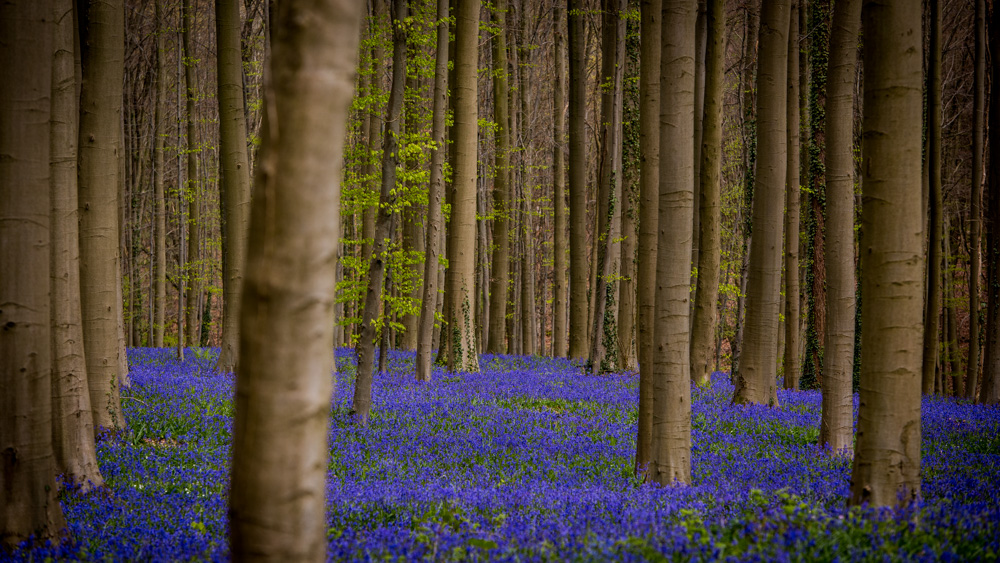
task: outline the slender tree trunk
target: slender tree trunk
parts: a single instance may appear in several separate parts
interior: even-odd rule
[[[944,230],[944,255],[946,266],[943,271],[945,294],[945,314],[946,330],[941,332],[947,336],[946,354],[951,381],[951,394],[946,392],[947,385],[944,381],[944,375],[942,372],[942,393],[951,396],[963,396],[956,391],[961,387],[962,372],[961,367],[961,352],[958,334],[958,315],[955,291],[955,284],[951,262],[951,232],[949,215],[946,214]]]
[[[196,72],[194,50],[192,37],[194,24],[194,16],[191,5],[191,0],[183,0],[183,41],[186,90],[187,162],[187,184],[184,190],[188,212],[187,268],[188,289],[186,341],[188,346],[197,346],[200,342],[201,303],[203,270],[201,261],[200,212],[201,201],[198,172],[198,157],[200,150],[197,132],[196,104],[199,94]]]
[[[406,73],[407,30],[403,23],[408,16],[407,0],[395,0],[390,11],[393,37],[393,68],[388,110],[383,137],[382,177],[379,201],[379,212],[376,218],[374,245],[368,273],[368,283],[363,311],[360,337],[357,347],[357,374],[352,408],[355,416],[362,426],[367,424],[371,403],[371,389],[374,367],[374,348],[385,277],[387,244],[392,235],[392,220],[395,197],[398,141],[400,130]],[[386,307],[381,333],[386,334],[388,330],[389,311]],[[386,351],[384,345],[379,356],[384,359]]]
[[[843,0],[834,4],[826,105],[827,124],[826,149],[826,190],[827,210],[826,233],[827,298],[828,308],[824,347],[824,365],[822,381],[822,414],[820,428],[820,444],[837,453],[849,453],[853,440],[853,398],[852,387],[855,334],[855,301],[856,293],[854,239],[854,96],[857,71],[857,50],[861,19],[861,0]]]
[[[982,389],[977,391],[977,381],[971,379],[967,384],[967,396],[984,404],[1000,404],[1000,319],[1000,237],[1000,96],[995,89],[991,93],[989,111],[990,151],[987,199],[988,203],[986,220],[987,230],[987,256],[986,261],[989,267],[986,302],[986,331],[987,338],[984,344],[984,364],[982,370]],[[992,53],[1000,53],[1000,17],[993,16],[990,22],[990,45]],[[991,56],[991,89],[1000,83],[1000,56]]]
[[[122,92],[124,68],[124,7],[121,0],[100,1],[91,0],[80,14],[82,73],[80,132],[78,171],[80,215],[80,250],[82,310],[86,361],[95,427],[107,428],[123,424],[118,388],[127,375],[120,371],[119,320],[122,303],[120,297],[118,166],[118,151],[120,147]]]
[[[526,6],[522,2],[519,17],[519,30],[517,46],[518,58],[517,74],[518,82],[518,100],[520,108],[520,127],[519,131],[520,149],[520,181],[522,193],[522,263],[521,314],[522,346],[521,353],[525,355],[535,355],[537,350],[536,345],[537,318],[539,314],[536,307],[535,256],[533,209],[533,199],[529,157],[532,153],[530,144],[532,140],[527,92],[530,86],[526,78],[526,68],[530,68],[529,50],[526,44],[527,39],[527,17]]]
[[[652,452],[654,360],[655,356],[655,290],[657,282],[657,241],[659,198],[659,166],[660,140],[659,136],[661,37],[661,0],[643,0],[640,6],[641,22],[640,91],[640,201],[637,282],[637,341],[640,377],[635,471],[637,475],[647,474]]]
[[[921,388],[924,395],[933,393],[935,370],[938,355],[939,319],[941,304],[941,264],[943,203],[941,177],[942,103],[941,98],[941,15],[940,0],[930,0],[930,25],[929,54],[927,76],[927,113],[928,117],[927,140],[927,168],[929,176],[929,215],[926,283],[927,295],[924,323],[923,363]]]
[[[272,77],[265,98],[264,122],[248,256],[236,394],[230,508],[230,544],[233,560],[318,561],[327,557],[326,486],[330,402],[333,390],[330,374],[334,370],[332,318],[340,233],[340,176],[349,107],[353,93],[362,4],[348,0],[323,3],[300,0],[282,0],[273,15]]]
[[[800,91],[799,22],[799,2],[793,0],[789,31],[788,72],[788,98],[786,102],[788,157],[786,169],[785,229],[784,255],[785,261],[783,315],[784,319],[783,366],[784,389],[799,390],[800,360],[799,354],[800,340],[799,324],[800,312],[799,256],[800,208]],[[853,234],[849,241],[853,250]],[[859,14],[857,27],[861,25]]]
[[[165,26],[161,8],[162,1],[156,0],[155,4],[156,34],[156,62],[154,128],[154,240],[155,249],[154,270],[154,290],[153,347],[162,348],[164,344],[166,301],[166,216],[164,140],[166,133],[166,100],[167,96]]]
[[[0,167],[0,272],[0,324],[4,327],[0,334],[0,457],[3,485],[0,490],[0,549],[12,548],[35,533],[36,538],[58,540],[65,524],[57,493],[52,442],[52,373],[50,297],[50,103],[53,62],[53,2],[35,0],[0,4],[0,68],[4,69],[4,79],[0,81]]]
[[[790,13],[788,0],[776,0],[763,3],[760,30],[760,61],[757,80],[757,118],[758,150],[756,179],[752,207],[753,234],[750,246],[746,314],[746,326],[733,398],[735,404],[754,403],[776,405],[776,347],[780,293],[782,210],[784,201],[787,157],[786,120],[788,34]]]
[[[618,292],[616,278],[620,275],[621,239],[622,161],[621,133],[622,129],[625,21],[621,14],[627,7],[625,0],[602,0],[602,66],[600,79],[602,86],[601,138],[602,142],[599,172],[597,248],[596,260],[600,270],[595,280],[595,309],[590,352],[591,371],[595,374],[617,370],[618,353],[617,349],[618,333],[616,324],[618,309],[616,299]]]
[[[689,483],[691,479],[690,374],[690,336],[689,329],[690,267],[679,266],[688,264],[691,256],[694,172],[694,79],[696,0],[665,0],[662,7],[660,110],[659,223],[656,288],[654,381],[653,386],[653,425],[652,448],[648,479],[658,484]]]
[[[703,120],[698,181],[700,185],[699,227],[700,249],[698,256],[698,271],[690,354],[692,381],[703,388],[710,384],[715,336],[718,319],[717,308],[719,281],[722,144],[724,61],[726,45],[724,0],[709,0],[707,8],[707,40]]]
[[[368,152],[364,176],[364,185],[368,191],[375,192],[375,182],[378,170],[376,166],[378,149],[382,144],[382,132],[383,126],[380,103],[372,103],[368,115],[370,135],[368,139]],[[371,259],[375,228],[375,220],[378,210],[376,206],[370,204],[362,213],[362,234],[363,244],[362,248],[363,264],[367,264]],[[372,95],[379,94],[382,86],[381,78],[384,55],[384,50],[382,42],[379,37],[374,37],[372,50],[373,64],[372,75],[370,86]],[[385,10],[384,5],[385,0],[374,0],[373,18],[371,27],[373,36],[378,34],[378,21]],[[361,325],[358,329],[360,334]]]
[[[449,20],[449,0],[437,0],[437,47],[433,97],[432,140],[434,144],[432,151],[429,189],[422,299],[418,330],[418,342],[415,368],[417,381],[431,381],[432,341],[438,297],[438,264],[440,233],[443,221],[441,209],[444,175],[445,139],[445,123],[448,93],[447,83]]]
[[[588,271],[586,241],[587,213],[586,204],[587,195],[586,116],[586,86],[584,8],[582,0],[570,0],[568,5],[569,75],[569,164],[570,296],[569,357],[576,359],[586,359],[588,351]]]
[[[54,12],[55,22],[50,131],[51,171],[51,273],[52,441],[55,458],[55,472],[86,491],[104,484],[96,457],[92,406],[87,377],[82,324],[80,281],[77,173],[77,153],[79,113],[75,61],[76,48],[74,6],[70,0],[57,0]]]
[[[565,46],[561,27],[563,22],[561,2],[553,2],[554,66],[555,70],[553,100],[553,188],[554,256],[553,260],[555,284],[553,299],[553,357],[565,357],[567,353],[567,280],[566,263],[567,245],[565,165],[564,153],[565,133]]]
[[[864,113],[862,145],[863,178],[861,265],[862,277],[862,333],[859,408],[849,504],[877,506],[908,504],[920,493],[920,364],[923,257],[921,202],[917,195],[921,179],[921,16],[912,3],[896,0],[866,0],[862,9],[864,44]]]
[[[986,57],[985,0],[975,0],[974,105],[973,119],[972,174],[972,183],[970,195],[970,224],[969,307],[970,312],[968,360],[966,370],[966,378],[967,387],[961,388],[962,376],[956,376],[956,380],[960,385],[956,390],[956,395],[972,397],[979,378],[980,368],[980,325],[981,303],[980,281],[982,274],[982,207],[985,89]]]
[[[239,322],[243,280],[246,264],[250,200],[250,171],[248,158],[244,95],[242,81],[242,61],[240,47],[240,17],[238,0],[216,0],[216,24],[218,60],[217,71],[219,110],[220,195],[223,224],[223,310],[221,348],[215,369],[220,372],[234,372],[239,354],[240,330]]]
[[[463,1],[458,6],[456,17],[456,47],[455,70],[456,75],[454,92],[455,108],[453,131],[455,152],[453,179],[453,197],[447,248],[449,265],[446,298],[449,302],[447,315],[450,345],[449,367],[460,371],[479,372],[479,366],[475,329],[476,325],[474,303],[475,294],[476,192],[477,135],[478,119],[476,70],[478,62],[478,34],[480,2],[476,0]]]
[[[497,138],[494,162],[493,195],[493,234],[492,267],[490,281],[489,323],[486,353],[507,353],[505,334],[513,332],[504,330],[510,282],[509,222],[512,209],[509,184],[511,143],[506,41],[505,43],[507,0],[497,0],[492,12],[492,20],[496,30],[492,39],[494,115],[497,126]]]
[[[708,35],[707,0],[698,0],[695,37],[694,138],[694,187],[693,194],[692,249],[691,264],[693,269],[692,278],[691,306],[692,310],[690,317],[693,331],[694,315],[694,309],[696,305],[698,288],[697,277],[701,272],[697,269],[700,262],[700,226],[701,174],[700,169],[704,130],[704,111],[706,100],[706,79],[707,67],[706,63]]]

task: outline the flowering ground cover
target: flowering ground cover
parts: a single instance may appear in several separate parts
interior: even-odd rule
[[[431,384],[412,381],[413,354],[392,353],[388,372],[375,377],[373,414],[367,429],[352,426],[348,412],[355,371],[351,352],[338,350],[338,392],[332,404],[328,485],[329,558],[336,560],[710,560],[992,560],[1000,557],[1000,409],[931,398],[923,402],[923,502],[905,511],[846,509],[850,463],[817,448],[820,402],[819,392],[779,392],[780,408],[730,406],[731,385],[718,373],[710,389],[693,391],[693,485],[665,488],[639,484],[631,474],[636,432],[637,379],[636,375],[588,376],[564,360],[483,355],[481,374],[436,374]],[[67,539],[59,546],[15,551],[15,560],[228,560],[226,512],[234,377],[213,374],[211,352],[191,351],[180,365],[169,350],[130,350],[133,387],[122,395],[126,425],[98,442],[98,453],[107,487],[88,494],[65,490],[60,498],[70,527]]]

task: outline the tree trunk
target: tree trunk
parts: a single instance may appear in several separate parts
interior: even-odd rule
[[[618,333],[616,324],[618,309],[616,299],[618,292],[616,279],[620,276],[621,247],[622,155],[622,128],[625,28],[626,20],[620,15],[627,7],[625,0],[602,0],[602,65],[600,79],[602,86],[602,107],[600,133],[602,139],[597,210],[598,216],[598,228],[596,232],[598,247],[596,259],[600,270],[595,280],[595,308],[590,355],[592,374],[618,371]]]
[[[977,396],[977,382],[971,379],[967,384],[967,396],[984,404],[1000,404],[1000,319],[1000,237],[1000,95],[991,95],[989,112],[990,150],[987,199],[988,203],[986,220],[987,230],[987,257],[986,262],[989,266],[986,302],[986,333],[987,337],[984,347],[984,364],[982,370],[982,387]],[[1000,17],[992,17],[990,24],[990,45],[992,53],[1000,53]],[[994,55],[991,59],[991,85],[1000,85],[1000,57]],[[991,94],[999,93],[994,90]]]
[[[565,133],[565,48],[561,25],[563,20],[560,2],[553,2],[552,12],[554,35],[554,63],[555,75],[554,79],[553,126],[553,190],[554,254],[553,263],[555,283],[553,299],[553,357],[565,357],[567,353],[567,280],[566,263],[567,245],[565,165],[564,153]]]
[[[92,0],[82,8],[79,19],[82,68],[80,134],[78,170],[80,218],[81,295],[85,351],[89,385],[95,427],[106,428],[124,425],[118,387],[128,374],[120,371],[119,321],[122,304],[120,296],[118,171],[121,129],[122,88],[124,71],[124,6],[121,0],[100,1]]]
[[[957,301],[955,293],[955,282],[951,262],[951,231],[949,217],[946,213],[944,232],[944,255],[946,263],[943,274],[944,278],[946,323],[947,331],[942,331],[947,337],[946,354],[951,381],[951,391],[950,396],[963,396],[956,391],[962,386],[961,353],[958,332],[958,320]],[[947,395],[947,384],[943,384],[942,392]],[[942,373],[943,383],[944,383],[944,374]]]
[[[788,0],[777,0],[763,3],[760,30],[760,60],[757,82],[757,118],[758,152],[752,210],[753,234],[750,245],[745,330],[733,399],[736,404],[777,404],[776,387],[777,334],[780,293],[782,233],[782,209],[784,204],[787,156],[786,121],[788,34],[790,13]]]
[[[221,348],[215,369],[220,372],[235,372],[239,353],[240,310],[243,280],[246,265],[250,199],[250,172],[246,141],[247,137],[240,43],[240,17],[238,0],[216,0],[216,24],[218,60],[217,73],[219,113],[220,194],[223,225],[223,310]]]
[[[161,8],[162,0],[155,0],[156,38],[156,62],[154,126],[154,244],[155,248],[154,269],[154,314],[152,330],[154,347],[161,348],[164,344],[166,308],[166,218],[164,138],[166,134],[165,122],[166,118],[167,82],[166,77],[166,44],[165,39],[166,27]]]
[[[661,0],[643,0],[641,4],[640,107],[640,200],[637,281],[637,343],[640,376],[636,458],[635,467],[637,476],[646,474],[652,450],[653,414],[655,291],[657,280],[657,233],[659,201],[659,140],[661,32]]]
[[[455,86],[454,91],[455,107],[453,131],[455,154],[453,173],[453,198],[447,248],[449,267],[447,274],[448,323],[450,346],[449,366],[460,371],[479,372],[479,365],[475,332],[475,317],[474,300],[476,292],[475,277],[476,211],[476,165],[478,157],[477,137],[478,119],[476,70],[478,63],[478,37],[480,0],[459,2],[456,18],[456,31]]]
[[[366,425],[371,405],[371,389],[374,367],[374,348],[385,277],[387,244],[392,235],[392,220],[395,195],[398,158],[397,154],[406,75],[407,30],[403,23],[408,16],[407,0],[394,0],[390,11],[392,24],[393,46],[392,79],[383,139],[382,176],[379,201],[379,211],[376,219],[373,251],[368,269],[368,285],[365,296],[360,337],[357,347],[357,374],[352,409],[360,424]],[[389,328],[389,310],[386,306],[380,332],[385,335]],[[386,351],[382,346],[380,357],[384,358]]]
[[[37,538],[57,541],[66,524],[58,501],[52,442],[52,385],[50,294],[50,104],[53,56],[53,2],[35,1],[7,2],[0,6],[0,68],[4,68],[4,78],[0,83],[0,168],[0,272],[0,326],[0,389],[0,460],[4,485],[0,489],[0,549],[13,548],[33,534]]]
[[[306,0],[280,1],[273,17],[272,78],[265,100],[266,107],[247,265],[236,398],[230,509],[230,544],[233,560],[323,560],[327,549],[326,484],[330,400],[333,391],[330,373],[334,370],[332,318],[340,233],[340,176],[349,107],[353,93],[362,4],[348,0],[323,4]]]
[[[789,29],[788,74],[788,98],[786,102],[788,153],[786,176],[784,266],[784,318],[783,367],[784,389],[799,390],[800,360],[799,354],[800,338],[799,326],[800,310],[799,258],[800,206],[800,95],[799,18],[798,11],[803,8],[797,1],[793,0]],[[853,250],[853,233],[849,242]]]
[[[51,172],[51,275],[52,441],[55,458],[55,472],[86,491],[104,484],[96,457],[92,408],[87,377],[81,311],[77,174],[77,153],[79,109],[76,85],[74,7],[70,0],[58,0],[55,4],[54,60],[52,70],[52,89],[50,130]]]
[[[520,126],[518,139],[520,139],[520,181],[522,192],[522,264],[521,313],[522,345],[521,353],[525,355],[535,355],[537,350],[536,344],[537,318],[539,314],[536,308],[535,257],[533,210],[533,199],[529,157],[533,152],[530,146],[531,138],[529,110],[527,93],[530,87],[525,75],[526,68],[530,68],[529,50],[526,44],[527,38],[527,12],[522,2],[519,17],[519,32],[517,45],[518,61],[517,71]]]
[[[986,58],[985,0],[975,0],[975,25],[973,139],[972,154],[973,162],[969,220],[970,226],[969,307],[970,314],[968,359],[965,388],[961,388],[962,376],[956,376],[956,380],[960,385],[956,390],[956,395],[969,397],[973,396],[980,372],[980,328],[981,302],[980,282],[982,274],[982,214],[983,162],[984,141]]]
[[[623,88],[622,149],[622,212],[621,273],[618,291],[618,366],[621,371],[634,373],[637,369],[636,332],[636,294],[639,198],[640,153],[639,138],[641,123],[639,113],[639,82],[641,39],[639,31],[640,23],[634,16],[638,15],[634,1],[629,10],[631,17],[626,17],[625,61]]]
[[[445,123],[448,93],[447,81],[449,24],[449,0],[437,0],[437,47],[433,97],[432,149],[428,204],[422,298],[418,329],[418,339],[415,369],[417,381],[431,381],[432,344],[438,297],[438,262],[440,235],[443,221],[441,209],[444,175],[445,139]]]
[[[698,255],[698,272],[690,353],[692,382],[706,388],[710,383],[716,329],[718,320],[717,309],[719,285],[722,142],[724,69],[726,44],[725,27],[725,8],[723,0],[709,0],[707,8],[707,40],[703,120],[698,181],[700,185],[699,226],[700,251]]]
[[[940,0],[929,0],[930,9],[929,22],[930,31],[927,79],[927,169],[929,176],[928,209],[928,239],[926,285],[927,295],[924,319],[923,361],[921,387],[924,394],[933,394],[935,370],[938,355],[939,319],[941,304],[941,289],[942,209],[943,205],[941,175],[942,106],[941,97],[941,15]]]
[[[569,167],[570,293],[569,357],[575,359],[586,359],[588,351],[588,271],[586,242],[587,216],[586,202],[587,198],[586,113],[586,87],[587,83],[584,22],[585,10],[582,0],[570,0],[567,13],[569,48]]]
[[[834,4],[827,89],[826,183],[827,216],[826,229],[827,304],[829,303],[824,346],[824,365],[822,381],[822,412],[820,428],[820,444],[837,453],[849,453],[853,440],[853,402],[852,383],[854,358],[856,290],[854,240],[854,96],[857,73],[857,50],[861,19],[861,0],[843,0]]]
[[[185,193],[188,212],[187,262],[186,266],[188,283],[187,324],[186,338],[188,346],[198,346],[200,342],[201,303],[203,270],[201,261],[200,212],[201,200],[198,173],[198,157],[200,149],[197,133],[196,103],[199,93],[196,74],[194,50],[192,36],[194,24],[194,16],[191,6],[191,0],[184,0],[182,4],[183,14],[183,40],[186,89],[187,163],[187,179]]]
[[[690,338],[689,327],[691,275],[689,265],[692,249],[694,130],[694,77],[696,0],[665,0],[662,7],[660,108],[659,229],[656,287],[654,380],[653,385],[653,430],[651,460],[647,479],[658,484],[691,483],[690,371]]]
[[[381,114],[381,107],[379,103],[373,103],[370,107],[368,116],[370,135],[368,139],[368,151],[364,176],[364,185],[367,191],[374,192],[374,183],[377,178],[377,153],[382,143],[382,135],[383,124]],[[382,83],[381,79],[384,54],[383,43],[379,37],[379,20],[384,10],[384,0],[374,0],[373,17],[371,28],[374,42],[372,49],[373,66],[370,87],[372,95],[381,94]],[[371,260],[372,248],[374,242],[375,220],[378,210],[375,205],[369,205],[362,211],[362,235],[363,243],[362,248],[363,264],[367,264]],[[361,324],[358,329],[360,335]]]
[[[862,275],[862,331],[859,409],[849,505],[881,506],[911,503],[920,493],[920,351],[922,332],[923,219],[919,194],[921,167],[921,14],[911,3],[897,0],[866,0],[862,11],[864,43],[864,112],[862,145],[863,175],[861,266]]]

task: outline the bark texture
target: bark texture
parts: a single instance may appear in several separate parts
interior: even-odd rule
[[[929,0],[929,49],[927,75],[927,147],[926,162],[928,177],[928,237],[926,283],[926,306],[924,314],[923,359],[921,386],[923,394],[934,394],[935,370],[938,362],[940,329],[942,237],[943,204],[941,174],[942,110],[941,61],[941,13],[940,0]]]
[[[494,116],[497,126],[493,186],[493,239],[490,284],[489,323],[486,353],[507,353],[506,330],[506,318],[510,280],[509,224],[511,212],[510,165],[511,140],[507,58],[507,50],[505,41],[507,0],[497,0],[492,12],[492,21],[497,30],[492,39]]]
[[[325,491],[329,446],[327,440],[334,368],[332,319],[340,232],[340,177],[348,111],[353,93],[362,4],[348,0],[332,2],[285,0],[277,5],[272,21],[272,79],[265,95],[265,119],[255,193],[242,318],[239,370],[237,380],[230,507],[230,543],[233,560],[318,561],[326,558],[327,536]]]
[[[553,98],[553,194],[554,254],[553,339],[552,354],[556,357],[564,357],[567,353],[567,280],[566,263],[567,245],[565,163],[564,151],[565,137],[565,61],[566,53],[563,34],[561,29],[562,13],[559,2],[554,2],[552,11],[554,35],[554,66],[555,70]]]
[[[155,3],[155,15],[157,28],[156,37],[156,64],[155,87],[156,94],[154,114],[154,239],[155,252],[154,265],[154,314],[152,331],[154,347],[163,347],[166,316],[166,215],[164,139],[166,132],[165,124],[166,102],[167,95],[165,27],[161,7],[162,3],[158,0]]]
[[[788,98],[786,102],[788,153],[786,172],[784,267],[784,289],[783,314],[784,318],[783,365],[784,389],[799,390],[800,362],[800,281],[799,277],[800,187],[801,183],[800,172],[800,92],[799,21],[798,11],[803,8],[797,0],[793,0],[788,39]],[[853,237],[851,243],[853,249]]]
[[[975,0],[974,79],[973,143],[972,152],[973,161],[969,224],[970,225],[969,306],[970,311],[968,359],[963,389],[961,375],[956,376],[956,382],[960,384],[956,389],[956,395],[972,397],[979,379],[980,369],[980,327],[981,301],[980,282],[982,274],[982,225],[983,165],[985,110],[986,55],[985,0]]]
[[[587,174],[586,139],[586,96],[585,39],[584,26],[585,10],[582,0],[569,0],[567,16],[568,22],[569,56],[569,175],[570,285],[570,296],[569,357],[575,359],[586,359],[588,351],[588,290],[589,282],[586,241],[587,211],[586,207],[587,191],[586,178]]]

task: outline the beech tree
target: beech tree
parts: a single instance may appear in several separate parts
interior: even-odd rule
[[[493,240],[489,297],[489,323],[486,353],[507,353],[506,332],[506,317],[510,284],[509,219],[512,207],[509,187],[511,142],[507,62],[507,49],[505,40],[507,0],[497,0],[492,10],[492,20],[497,31],[493,34],[492,43],[493,68],[492,77],[497,143],[494,158],[494,172],[492,196],[493,202]]]
[[[862,157],[866,165],[862,168],[861,303],[861,365],[858,418],[849,503],[881,506],[911,503],[920,494],[921,402],[920,390],[924,260],[921,202],[916,196],[921,184],[921,13],[904,0],[865,0],[862,10],[865,76]]]
[[[565,50],[564,39],[561,28],[563,19],[559,1],[553,3],[552,13],[554,66],[555,72],[553,83],[553,159],[552,163],[553,185],[553,267],[554,285],[553,289],[552,356],[563,357],[567,355],[567,283],[566,260],[567,246],[565,160],[564,154],[565,134]]]
[[[229,514],[231,551],[234,559],[323,560],[327,549],[326,484],[330,401],[333,389],[333,314],[340,229],[340,179],[348,110],[353,93],[362,4],[350,1],[285,0],[277,4],[272,20],[271,79],[264,99],[271,111],[265,112],[252,215],[241,323]]]
[[[584,7],[581,0],[570,0],[567,10],[569,51],[569,157],[568,170],[569,174],[570,286],[569,314],[570,318],[569,335],[569,357],[576,359],[586,359],[588,351],[588,291],[589,281],[586,248],[586,168],[587,164],[586,147],[586,85],[584,21]]]
[[[926,297],[924,317],[923,360],[921,387],[923,394],[933,394],[935,375],[938,363],[941,298],[941,280],[943,203],[941,169],[942,114],[941,87],[941,15],[940,0],[929,0],[929,50],[927,68],[927,141],[926,167],[928,178],[928,191],[925,204],[928,217],[927,268],[925,281],[926,287]]]

